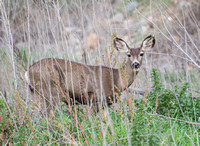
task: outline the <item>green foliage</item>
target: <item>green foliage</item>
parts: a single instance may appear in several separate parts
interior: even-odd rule
[[[200,100],[199,98],[195,99],[192,99],[192,94],[188,91],[189,87],[189,84],[184,82],[182,86],[178,86],[176,85],[175,84],[174,89],[170,90],[171,89],[165,89],[162,84],[162,81],[158,72],[154,69],[152,71],[152,78],[153,84],[152,89],[152,93],[147,96],[149,97],[147,97],[149,101],[150,107],[152,107],[154,106],[156,101],[156,97],[158,96],[158,102],[157,113],[167,116],[171,115],[170,116],[178,118],[184,118],[185,115],[188,118],[186,119],[195,120],[195,118],[200,117]],[[182,115],[181,109],[182,109],[183,113]],[[200,119],[197,119],[197,121],[200,121]],[[180,106],[179,107],[178,101],[180,104]]]
[[[14,128],[12,121],[11,123],[10,120],[11,118],[8,110],[5,103],[4,102],[3,98],[0,98],[0,110],[1,108],[0,113],[0,133],[2,134],[1,137],[2,137],[0,143],[0,145],[3,145],[3,140],[8,138],[8,134],[9,136],[12,132]]]
[[[120,102],[121,108],[116,109],[108,108],[109,113],[106,117],[101,111],[98,113],[91,113],[90,117],[87,110],[74,110],[78,107],[73,107],[76,117],[74,117],[70,110],[64,105],[59,109],[52,113],[49,119],[40,114],[35,118],[27,108],[26,111],[23,115],[18,114],[19,109],[16,109],[15,105],[9,105],[10,112],[3,98],[0,98],[0,109],[1,107],[0,115],[1,119],[0,124],[0,136],[3,132],[3,139],[0,143],[0,145],[4,145],[7,141],[12,144],[27,145],[40,145],[51,144],[60,145],[68,143],[71,137],[74,141],[85,146],[86,143],[77,121],[79,122],[82,128],[89,145],[101,145],[106,144],[111,145],[114,141],[114,137],[117,145],[160,145],[164,144],[173,145],[197,145],[200,131],[199,127],[192,125],[162,118],[150,113],[156,113],[175,118],[184,119],[176,99],[177,96],[186,119],[186,120],[190,121],[200,117],[200,108],[199,99],[191,99],[192,95],[188,90],[189,86],[186,82],[180,86],[174,86],[174,89],[168,89],[164,88],[160,75],[154,68],[152,71],[152,82],[153,80],[152,92],[147,97],[147,102],[143,99],[134,101],[136,109],[131,113],[128,108],[126,100]],[[198,118],[195,122],[199,122]]]
[[[145,135],[149,134],[148,133],[148,126],[149,116],[145,114],[145,112],[143,108],[142,107],[135,113],[134,118],[134,120],[133,125],[131,129],[132,141],[134,145],[136,145],[140,144],[144,145],[145,143],[151,136],[148,137],[148,139]],[[153,145],[157,143],[156,140],[154,141],[155,140],[151,141],[151,145],[152,143]]]
[[[138,110],[134,114],[133,119],[133,124],[131,130],[132,139],[133,145],[159,145],[163,142],[163,138],[168,141],[164,142],[170,145],[178,144],[179,145],[185,145],[192,144],[191,141],[193,141],[196,145],[198,141],[197,138],[200,131],[198,127],[194,133],[190,130],[194,125],[188,125],[184,123],[180,123],[176,121],[171,121],[171,124],[168,120],[155,116],[150,116],[149,112],[150,113],[157,113],[169,117],[181,119],[185,119],[184,118],[176,98],[177,97],[186,120],[190,121],[199,122],[200,112],[200,103],[199,99],[192,99],[192,94],[188,91],[189,87],[189,83],[185,83],[180,86],[174,86],[174,89],[168,89],[164,88],[160,75],[154,68],[152,71],[152,83],[153,81],[152,91],[147,97],[147,103],[145,103],[144,99],[138,100],[134,103]],[[192,140],[186,135],[193,133]],[[168,136],[167,131],[173,135]],[[158,102],[156,104],[156,98],[158,98]],[[197,136],[194,136],[196,132]]]

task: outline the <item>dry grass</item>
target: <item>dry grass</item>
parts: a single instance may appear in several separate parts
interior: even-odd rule
[[[144,0],[140,3],[138,7],[133,7],[129,1],[107,0],[109,1],[81,0],[70,1],[44,0],[39,1],[33,0],[14,0],[10,1],[2,0],[0,4],[0,97],[6,101],[7,107],[14,106],[14,109],[9,109],[14,121],[14,127],[21,127],[15,123],[22,123],[28,119],[33,138],[37,137],[33,132],[41,118],[40,114],[33,114],[33,118],[26,114],[27,110],[30,106],[31,100],[27,84],[24,79],[24,73],[32,63],[46,57],[55,57],[81,62],[87,62],[87,64],[93,64],[104,65],[112,67],[118,67],[126,61],[125,56],[120,56],[113,48],[111,41],[114,36],[119,36],[134,46],[140,45],[142,38],[149,34],[155,35],[156,39],[156,44],[153,51],[145,55],[142,69],[137,77],[136,81],[130,88],[131,94],[127,92],[123,93],[121,97],[116,95],[119,104],[114,104],[113,108],[121,117],[125,121],[127,125],[134,121],[127,121],[127,110],[133,117],[136,110],[133,100],[141,97],[134,92],[137,87],[146,93],[142,98],[146,98],[147,94],[151,87],[151,80],[150,75],[152,68],[157,68],[162,74],[162,78],[166,88],[173,88],[174,85],[179,85],[185,82],[189,83],[190,89],[195,97],[200,97],[200,84],[199,80],[200,76],[200,21],[199,17],[200,9],[200,3],[196,0],[179,2],[175,0],[171,0],[171,4],[166,4],[167,1],[152,0],[150,3]],[[47,131],[50,131],[52,125],[63,131],[66,139],[75,144],[80,144],[82,133],[84,136],[84,123],[88,117],[90,128],[93,133],[93,138],[99,138],[94,133],[93,124],[97,123],[100,134],[100,140],[105,141],[106,134],[109,134],[109,141],[115,143],[115,133],[113,129],[110,117],[103,113],[97,117],[85,111],[84,114],[87,118],[80,121],[78,111],[72,107],[68,112],[69,114],[73,112],[74,119],[73,123],[64,121],[62,126],[55,120],[47,126]],[[73,124],[74,130],[68,129],[68,124]],[[49,139],[56,140],[50,137],[50,134],[47,132]],[[90,40],[91,35],[96,36]],[[126,75],[124,75],[124,81],[126,81]],[[130,103],[124,100],[126,97]],[[155,119],[153,117],[149,124]],[[63,107],[60,107],[61,112]],[[79,136],[75,137],[76,133]]]

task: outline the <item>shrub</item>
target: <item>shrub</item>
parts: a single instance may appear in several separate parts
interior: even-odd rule
[[[169,116],[179,118],[187,118],[187,119],[200,121],[200,119],[196,119],[196,117],[200,117],[200,100],[199,98],[195,99],[192,98],[192,93],[191,93],[187,90],[189,89],[189,85],[188,83],[184,83],[180,86],[175,85],[173,90],[167,89],[164,88],[159,74],[156,69],[153,69],[151,75],[153,83],[151,95],[150,93],[147,97],[150,107],[155,107],[156,98],[158,95],[158,102],[157,113],[160,114],[167,116]],[[183,114],[181,111],[182,108]]]

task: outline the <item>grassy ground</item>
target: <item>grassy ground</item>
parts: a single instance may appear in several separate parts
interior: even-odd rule
[[[158,1],[151,1],[143,0],[133,4],[129,1],[73,1],[62,1],[57,2],[53,0],[48,2],[24,1],[13,0],[11,3],[4,1],[0,1],[0,33],[0,114],[0,145],[68,145],[72,144],[77,145],[191,145],[200,145],[200,84],[199,80],[200,76],[199,57],[199,36],[198,1],[194,0],[190,3],[184,2],[178,2],[174,0]],[[139,45],[145,36],[149,34],[154,34],[156,38],[156,44],[153,51],[145,55],[142,68],[137,77],[136,83],[133,85],[118,98],[118,102],[109,107],[102,109],[97,113],[91,113],[89,107],[80,105],[73,106],[71,110],[65,103],[61,103],[55,111],[52,111],[50,117],[47,118],[45,114],[32,110],[32,97],[29,92],[27,84],[24,79],[24,74],[30,65],[43,58],[50,57],[69,59],[83,63],[86,59],[88,64],[101,64],[114,66],[117,58],[121,64],[124,60],[124,56],[117,57],[114,55],[110,57],[111,51],[109,46],[111,41],[113,32],[117,32],[118,37],[122,37],[132,46]],[[142,95],[136,94],[134,85],[138,88],[144,91]],[[97,40],[90,40],[90,34],[96,35]],[[192,7],[194,11],[190,11]]]
[[[89,112],[88,107],[78,106],[73,106],[73,113],[63,102],[55,112],[51,112],[51,117],[48,118],[40,113],[32,112],[30,108],[31,102],[25,103],[26,95],[24,95],[18,91],[14,91],[13,95],[6,95],[1,92],[0,104],[1,110],[0,114],[1,132],[1,144],[11,143],[15,145],[22,144],[54,144],[58,145],[67,144],[112,145],[112,144],[123,145],[199,145],[200,119],[200,99],[192,99],[192,92],[190,92],[188,83],[185,83],[180,86],[176,86],[174,89],[164,88],[163,82],[166,80],[161,79],[162,74],[160,74],[154,69],[151,74],[152,86],[150,94],[144,96],[140,99],[133,101],[134,95],[131,93],[122,95],[123,97],[118,102],[111,107],[100,110],[98,113],[93,113]],[[169,76],[173,79],[173,74]],[[129,101],[127,103],[127,96]],[[3,52],[2,55],[6,55]]]

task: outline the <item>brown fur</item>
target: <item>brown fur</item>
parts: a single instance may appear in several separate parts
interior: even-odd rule
[[[60,101],[66,102],[66,100],[71,101],[70,104],[77,102],[83,104],[100,103],[104,105],[106,104],[111,105],[110,99],[114,101],[114,92],[117,92],[119,95],[126,87],[120,74],[120,69],[111,68],[104,66],[94,66],[86,65],[71,61],[66,61],[62,59],[47,58],[39,61],[34,64],[29,68],[28,72],[29,84],[33,91],[39,95],[39,99],[37,102],[45,103],[47,111],[54,108]],[[122,67],[126,72],[128,76],[128,87],[132,84],[134,80],[134,71],[136,71],[136,75],[139,71],[134,70],[133,65],[135,59],[143,51],[141,47],[136,49],[127,47],[128,52],[126,54],[131,54],[132,58],[129,58],[125,65]],[[124,42],[123,40],[116,38],[114,41],[115,49],[126,49],[122,47]],[[62,95],[58,86],[63,90],[67,98]]]

